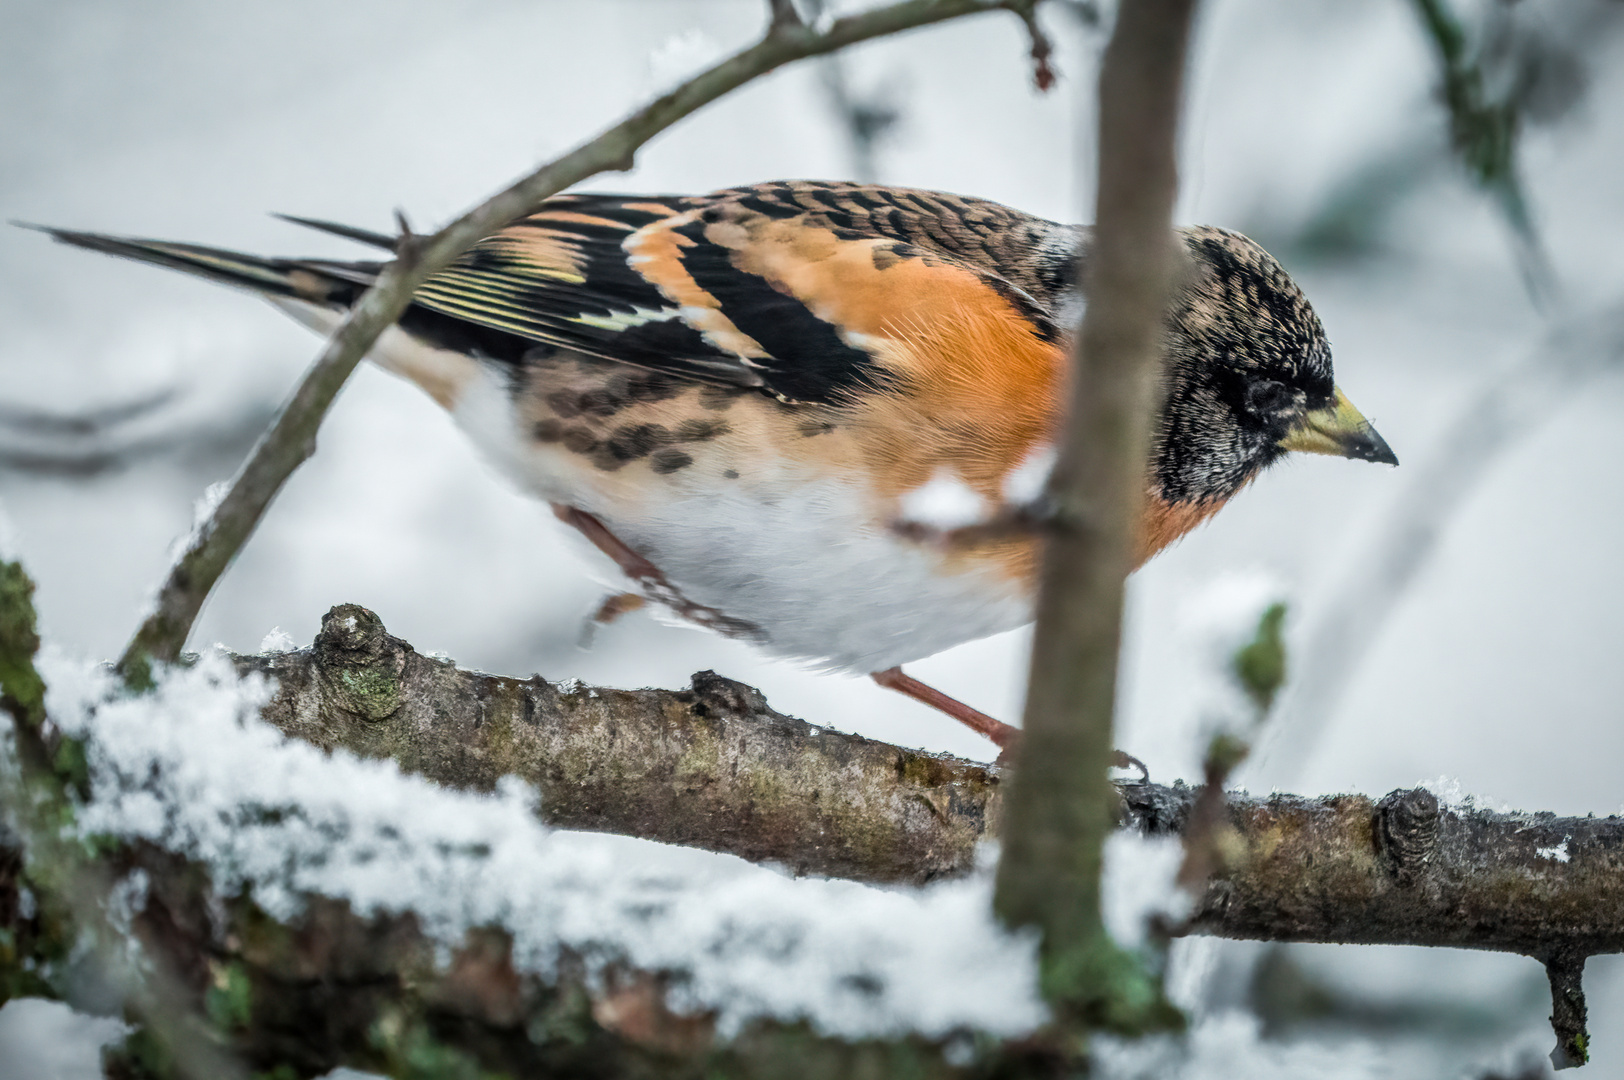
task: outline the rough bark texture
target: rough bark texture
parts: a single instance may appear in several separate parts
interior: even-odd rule
[[[544,819],[558,825],[645,837],[783,863],[803,872],[880,883],[917,883],[969,870],[979,841],[997,838],[1003,815],[1003,769],[820,728],[770,710],[759,691],[705,671],[685,690],[614,690],[497,677],[424,656],[387,633],[375,614],[352,604],[331,610],[313,648],[237,658],[238,669],[275,676],[280,688],[263,715],[291,736],[384,758],[450,786],[488,791],[502,775],[515,774],[539,786]],[[1431,792],[1415,788],[1376,801],[1365,795],[1229,797],[1228,814],[1244,854],[1222,867],[1190,921],[1191,932],[1267,940],[1436,945],[1518,952],[1538,958],[1624,951],[1624,819],[1505,813],[1441,806]],[[1119,783],[1119,823],[1152,835],[1181,833],[1201,788],[1176,784]]]
[[[1192,931],[1234,938],[1347,943],[1434,945],[1516,952],[1543,960],[1564,953],[1587,955],[1624,951],[1624,820],[1445,808],[1425,789],[1395,792],[1378,802],[1360,794],[1311,799],[1279,794],[1265,799],[1230,798],[1230,819],[1244,843],[1243,855],[1212,880],[1191,922]]]
[[[490,791],[502,775],[514,774],[539,786],[545,821],[559,826],[626,834],[723,851],[816,874],[878,882],[921,883],[968,869],[978,840],[997,831],[999,776],[988,766],[901,748],[813,726],[770,710],[757,690],[706,671],[695,676],[690,689],[674,691],[591,688],[473,673],[424,656],[386,632],[375,614],[347,604],[329,612],[313,649],[237,659],[239,669],[274,676],[281,688],[264,715],[284,731],[325,747],[343,746],[363,755],[394,758],[405,768],[450,786]]]
[[[1000,770],[816,728],[768,709],[757,690],[705,673],[688,690],[627,692],[497,678],[419,655],[365,610],[349,604],[331,611],[314,648],[237,660],[239,669],[276,675],[281,687],[264,714],[293,737],[390,758],[448,785],[485,789],[510,772],[539,784],[549,821],[697,845],[868,881],[919,881],[968,869],[977,841],[997,835],[1002,794]],[[316,897],[300,918],[280,924],[246,898],[217,896],[201,866],[141,844],[97,858],[110,878],[142,870],[148,887],[129,924],[149,956],[163,958],[207,1041],[199,1048],[259,1071],[285,1065],[297,1076],[317,1076],[342,1063],[396,1074],[477,1075],[476,1069],[549,1076],[1039,1076],[1078,1066],[1069,1043],[1044,1037],[1015,1044],[909,1041],[850,1043],[816,1037],[800,1027],[763,1023],[725,1046],[714,1043],[707,1018],[674,1016],[662,1006],[659,974],[628,973],[592,990],[568,966],[556,982],[513,969],[501,929],[473,933],[443,966],[410,915],[359,917],[343,903]],[[1375,801],[1365,796],[1230,798],[1234,855],[1209,885],[1184,931],[1271,940],[1440,945],[1519,952],[1544,962],[1551,976],[1559,1064],[1581,1064],[1587,1043],[1580,975],[1587,955],[1624,951],[1624,821],[1449,809],[1418,789]],[[0,995],[57,994],[94,1008],[83,989],[109,983],[74,958],[80,917],[39,891],[14,837],[0,835]],[[1175,835],[1187,825],[1200,789],[1140,783],[1119,785],[1119,823],[1153,835]],[[174,1048],[164,1045],[161,1025],[144,1028],[112,1065],[115,1077],[174,1075]]]

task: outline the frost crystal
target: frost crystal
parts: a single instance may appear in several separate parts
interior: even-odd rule
[[[282,630],[279,626],[274,626],[264,637],[260,643],[258,651],[262,653],[284,653],[293,651],[297,648],[297,644],[290,634]]]
[[[947,469],[939,469],[928,482],[905,493],[899,501],[902,522],[924,525],[940,531],[965,527],[984,521],[987,515],[986,502],[959,478]]]
[[[1503,813],[1515,813],[1513,807],[1490,796],[1466,793],[1462,784],[1458,779],[1443,775],[1419,782],[1417,786],[1428,790],[1436,797],[1443,808],[1461,810],[1483,809]]]
[[[1570,862],[1569,843],[1572,837],[1565,837],[1559,845],[1536,848],[1536,855],[1542,858],[1551,859],[1559,863],[1566,863]]]
[[[194,503],[192,524],[188,534],[175,540],[169,548],[169,560],[172,564],[184,553],[205,537],[212,524],[214,514],[231,488],[231,481],[220,481],[209,485]]]

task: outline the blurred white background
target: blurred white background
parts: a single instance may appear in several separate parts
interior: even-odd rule
[[[356,249],[268,218],[273,209],[386,229],[397,206],[422,228],[441,221],[759,30],[760,0],[484,0],[219,3],[214,0],[0,0],[0,217],[284,254],[357,256]],[[1389,512],[1411,477],[1448,452],[1444,431],[1494,374],[1534,353],[1553,323],[1527,300],[1502,221],[1451,160],[1433,55],[1409,4],[1210,0],[1199,29],[1185,131],[1181,220],[1236,227],[1269,245],[1303,286],[1329,329],[1341,384],[1399,453],[1400,470],[1320,458],[1287,462],[1133,580],[1121,744],[1163,780],[1197,773],[1203,730],[1220,708],[1214,646],[1275,595],[1289,600],[1296,641],[1394,527]],[[1305,793],[1389,790],[1444,776],[1500,804],[1570,813],[1621,811],[1624,568],[1616,535],[1624,508],[1624,382],[1608,373],[1554,386],[1558,407],[1484,470],[1335,706],[1311,719],[1317,735],[1301,762],[1257,762],[1251,782]],[[634,686],[679,686],[702,667],[760,686],[778,710],[885,740],[986,759],[990,748],[949,721],[872,685],[761,659],[739,644],[633,614],[577,650],[581,620],[603,591],[545,508],[511,493],[416,388],[363,367],[334,408],[316,457],[296,475],[206,609],[193,640],[251,652],[274,626],[307,643],[329,605],[361,602],[413,645],[486,670]],[[306,331],[240,293],[51,244],[35,233],[0,229],[0,509],[38,589],[44,633],[59,645],[98,657],[117,654],[205,486],[226,477],[319,345]],[[1088,219],[1092,86],[1102,36],[1051,4],[1063,83],[1047,96],[1032,90],[1024,36],[1015,19],[987,17],[860,48],[841,61],[848,89],[897,109],[901,119],[873,156],[878,180],[990,197],[1056,219]],[[1212,1002],[1259,1004],[1278,1038],[1373,1039],[1393,1049],[1395,1076],[1473,1075],[1550,1041],[1543,972],[1529,959],[1413,949],[1298,948],[1270,953],[1254,977],[1255,947],[1213,948]],[[1624,50],[1607,2],[1521,2],[1516,26],[1542,36],[1550,117],[1524,131],[1521,156],[1533,210],[1570,312],[1624,301]],[[821,69],[811,63],[768,77],[667,133],[594,189],[687,192],[781,177],[850,177],[856,165]],[[1019,718],[1026,638],[1019,633],[969,645],[913,666],[914,674],[1009,720]],[[1605,957],[1589,965],[1595,1076],[1624,1076],[1624,965]],[[14,1006],[0,1014],[0,1041],[19,1029]],[[158,401],[126,422],[120,408]]]

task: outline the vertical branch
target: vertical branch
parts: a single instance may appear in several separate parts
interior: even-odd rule
[[[1586,958],[1584,954],[1576,951],[1562,951],[1544,959],[1552,996],[1553,1010],[1550,1019],[1558,1041],[1550,1056],[1551,1064],[1558,1070],[1586,1065],[1588,1059],[1587,1007],[1582,985],[1582,975]]]
[[[996,902],[1005,923],[1042,929],[1044,990],[1051,1000],[1109,1026],[1141,1026],[1156,996],[1147,989],[1109,942],[1101,920],[1099,888],[1103,842],[1110,828],[1112,800],[1107,779],[1124,587],[1146,482],[1146,457],[1157,398],[1162,320],[1175,267],[1171,218],[1177,185],[1175,147],[1184,62],[1194,0],[1129,0],[1122,5],[1102,69],[1100,88],[1100,165],[1095,232],[1086,265],[1087,310],[1076,347],[1068,428],[1049,490],[1056,519],[1047,541],[1023,740],[1018,752]]]

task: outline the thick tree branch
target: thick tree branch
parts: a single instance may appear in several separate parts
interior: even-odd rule
[[[593,689],[487,675],[423,657],[362,608],[347,604],[330,612],[312,649],[236,659],[239,670],[274,676],[281,687],[263,715],[287,733],[324,746],[384,757],[449,786],[486,790],[511,773],[538,786],[544,820],[560,826],[615,832],[781,863],[802,872],[880,883],[920,883],[970,870],[978,843],[999,836],[1005,813],[1003,770],[811,726],[770,710],[757,690],[704,671],[686,691]],[[1257,940],[1445,946],[1520,953],[1545,963],[1552,981],[1558,1065],[1582,1064],[1587,1037],[1580,975],[1586,956],[1624,951],[1624,821],[1443,808],[1431,793],[1417,788],[1374,801],[1366,796],[1230,798],[1225,811],[1235,846],[1203,890],[1182,932]],[[1153,835],[1180,834],[1189,826],[1204,789],[1143,783],[1117,785],[1112,803],[1118,825]]]
[[[118,854],[107,869],[121,877],[139,869],[148,884],[131,928],[147,953],[164,956],[181,977],[193,1011],[211,1017],[210,1035],[256,1071],[287,1065],[299,1076],[317,1076],[341,1064],[398,1075],[410,1060],[426,1057],[525,1075],[568,1077],[759,1076],[771,1060],[796,1061],[792,1075],[811,1078],[899,1074],[922,1076],[1054,1075],[1028,1066],[1059,1049],[1042,1041],[987,1048],[968,1071],[949,1067],[940,1042],[857,1043],[818,1038],[795,1026],[761,1023],[730,1044],[717,1045],[705,1017],[671,1015],[661,1003],[658,977],[634,976],[592,988],[568,962],[555,982],[513,966],[508,936],[496,928],[470,934],[443,963],[411,913],[361,916],[341,902],[315,897],[301,916],[280,923],[243,896],[218,896],[200,867],[144,844]],[[1615,819],[1567,819],[1439,810],[1435,832],[1394,844],[1374,838],[1392,831],[1393,801],[1351,796],[1307,800],[1288,797],[1236,801],[1232,815],[1255,859],[1247,870],[1213,884],[1193,918],[1195,932],[1288,940],[1457,945],[1540,952],[1549,964],[1566,1046],[1583,1049],[1583,1000],[1577,980],[1586,953],[1624,951],[1624,824]],[[62,932],[39,907],[26,916],[16,848],[0,839],[0,930],[14,946],[0,961],[0,976],[60,955]],[[1155,833],[1177,830],[1188,816],[1196,792],[1177,786],[1131,785],[1123,789],[1125,824]],[[461,705],[472,728],[486,703],[472,694]],[[1566,844],[1567,863],[1539,851]],[[1548,951],[1564,933],[1572,948]],[[759,720],[739,715],[722,723],[753,724]],[[672,707],[684,706],[686,694],[670,693]],[[1426,801],[1427,794],[1405,793],[1400,799]]]
[[[688,691],[623,691],[494,677],[423,656],[386,632],[372,613],[349,605],[332,610],[314,647],[292,653],[237,657],[238,669],[275,676],[280,689],[263,714],[285,732],[323,746],[390,758],[445,785],[485,790],[510,772],[537,784],[546,820],[787,862],[799,870],[880,882],[917,882],[969,870],[977,842],[998,836],[1004,790],[1001,770],[820,729],[771,711],[756,690],[705,672]],[[300,1075],[317,1075],[338,1064],[388,1070],[429,1051],[511,1070],[561,1076],[747,1074],[765,1059],[802,1051],[828,1059],[830,1077],[873,1055],[904,1053],[928,1076],[954,1075],[936,1043],[848,1044],[769,1023],[729,1046],[714,1047],[704,1018],[671,1016],[660,1003],[657,977],[640,977],[591,992],[569,971],[556,983],[514,970],[501,932],[474,934],[445,968],[410,915],[364,917],[319,896],[299,919],[280,924],[243,897],[216,897],[202,868],[139,844],[101,865],[110,876],[142,869],[150,886],[133,928],[146,948],[164,956],[221,1044],[253,1069],[290,1061]],[[1587,955],[1624,951],[1624,821],[1442,808],[1430,793],[1415,789],[1375,801],[1365,796],[1230,798],[1227,814],[1239,843],[1199,899],[1186,932],[1268,940],[1437,945],[1516,952],[1537,958],[1550,970],[1559,1038],[1571,1064],[1586,1045],[1580,973]],[[53,992],[40,978],[74,941],[71,924],[53,921],[49,904],[20,904],[23,865],[13,840],[0,839],[0,987],[9,992]],[[1189,822],[1200,788],[1128,783],[1117,788],[1118,824],[1155,836],[1178,834]],[[1056,1048],[1033,1043],[993,1051],[1004,1065]]]
[[[770,710],[757,690],[706,671],[687,690],[613,690],[491,676],[425,657],[387,633],[371,611],[348,604],[331,610],[314,647],[294,652],[236,657],[238,670],[274,676],[280,687],[263,716],[291,736],[370,757],[385,757],[447,786],[486,791],[510,773],[537,785],[548,822],[685,844],[790,865],[798,871],[879,883],[916,883],[969,871],[977,842],[998,837],[1004,822],[1004,770],[816,727]],[[1230,797],[1227,815],[1245,855],[1228,861],[1208,886],[1191,920],[1191,932],[1267,940],[1450,946],[1522,953],[1534,957],[1624,952],[1624,819],[1504,813],[1441,806],[1431,793],[1419,788],[1375,801],[1365,795]],[[1182,833],[1201,790],[1183,785],[1117,784],[1113,804],[1118,823],[1152,836]]]
[[[684,691],[590,688],[472,673],[423,656],[386,632],[372,612],[349,604],[330,611],[313,649],[237,659],[239,669],[275,676],[281,689],[263,714],[283,731],[325,747],[341,746],[366,756],[395,758],[404,768],[453,787],[490,791],[503,775],[516,775],[539,787],[545,821],[562,827],[606,831],[723,851],[808,873],[875,882],[921,883],[970,868],[978,840],[997,831],[999,780],[990,767],[899,748],[808,724],[770,710],[757,690],[705,671]]]
[[[770,26],[760,42],[716,64],[584,144],[517,181],[430,236],[402,235],[398,254],[346,316],[269,430],[265,433],[206,523],[198,528],[161,587],[152,612],[137,631],[118,663],[121,675],[140,686],[150,682],[149,662],[176,660],[209,592],[239,551],[288,477],[314,452],[317,429],[340,388],[383,331],[400,318],[416,288],[481,239],[540,206],[543,200],[602,171],[631,169],[635,152],[648,140],[696,110],[752,80],[794,60],[820,55],[860,42],[959,17],[1002,9],[1027,17],[1037,0],[907,0],[836,20],[820,31],[799,21],[789,3],[773,3]]]

